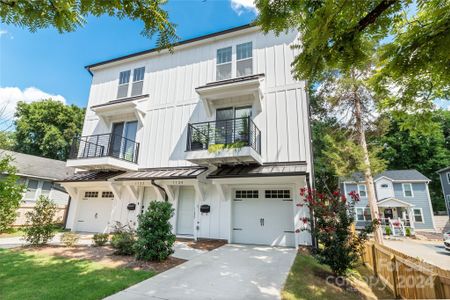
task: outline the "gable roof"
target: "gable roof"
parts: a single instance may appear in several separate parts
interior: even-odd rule
[[[447,167],[442,169],[441,169],[435,172],[437,173],[441,173],[447,171],[449,171],[450,170],[450,166]]]
[[[388,170],[378,174],[374,176],[374,182],[384,177],[385,177],[394,181],[421,181],[426,182],[431,180],[424,175],[418,171],[414,169],[407,170]],[[349,177],[340,179],[343,181],[357,182],[361,182],[365,180],[363,173],[359,172],[353,174]]]
[[[58,180],[66,178],[74,173],[74,169],[66,167],[66,162],[47,158],[15,152],[7,150],[0,149],[0,159],[8,155],[14,158],[11,164],[17,168],[17,175],[29,177],[42,178],[40,179]]]

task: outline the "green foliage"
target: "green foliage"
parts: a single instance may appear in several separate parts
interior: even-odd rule
[[[385,229],[385,234],[388,236],[392,235],[392,231],[390,227],[388,226],[386,226]]]
[[[63,244],[67,247],[72,247],[76,245],[79,239],[79,235],[74,232],[68,231],[69,232],[65,232],[62,234],[60,239]]]
[[[137,240],[135,246],[136,257],[141,260],[162,261],[168,258],[170,254],[174,253],[173,246],[175,240],[175,236],[172,232],[172,226],[170,223],[170,219],[174,214],[174,210],[169,202],[152,201],[147,211],[140,215],[138,219],[139,223],[137,230]]]
[[[24,186],[18,183],[19,178],[16,174],[16,168],[11,165],[12,157],[6,156],[0,160],[0,232],[8,230],[10,226],[15,220],[17,216],[16,212],[20,205],[20,202],[22,198],[22,194],[25,188]]]
[[[26,215],[27,220],[25,226],[24,233],[25,231],[24,239],[29,243],[33,245],[43,245],[53,238],[55,234],[54,220],[56,212],[56,205],[49,198],[44,196],[40,196],[35,205],[32,211],[27,212]]]
[[[96,235],[95,233],[92,239],[94,243],[94,247],[95,245],[97,247],[106,245],[107,241],[108,243],[109,235],[105,233],[97,233]]]
[[[81,134],[85,110],[74,105],[66,105],[58,101],[50,100],[45,100],[37,102],[29,103],[19,102],[17,106],[15,126],[16,126],[16,140],[14,150],[23,153],[61,160],[65,160],[69,157],[70,148],[73,138]]]
[[[211,153],[217,153],[224,150],[231,150],[236,149],[234,150],[239,150],[243,147],[247,145],[247,143],[243,141],[238,141],[233,143],[227,144],[212,144],[208,146],[208,152]]]
[[[156,34],[157,36],[157,43],[159,47],[166,47],[176,38],[175,29],[175,25],[168,20],[168,12],[161,7],[168,1],[164,0],[146,0],[134,1],[130,0],[110,1],[80,0],[71,0],[73,1],[58,0],[20,1],[10,0],[2,0],[0,3],[0,19],[2,23],[11,24],[28,29],[33,32],[39,29],[54,27],[61,33],[66,32],[71,32],[84,25],[88,16],[98,17],[102,15],[114,16],[119,19],[141,20],[144,26],[142,33],[144,36],[151,37]]]
[[[315,220],[314,226],[311,230],[319,246],[316,250],[316,257],[320,262],[328,265],[336,275],[342,275],[346,273],[348,269],[354,266],[359,261],[363,245],[367,241],[369,233],[375,229],[376,221],[370,224],[363,230],[356,234],[352,232],[352,226],[355,221],[355,203],[359,200],[359,196],[355,192],[350,193],[351,199],[349,200],[338,191],[331,193],[319,193],[314,190],[309,190],[301,189],[300,194],[305,199],[305,203],[313,213]],[[304,224],[309,221],[306,217],[303,221]]]
[[[14,146],[14,133],[10,131],[0,131],[0,149],[7,150],[12,150]],[[1,114],[0,116],[1,118]]]
[[[405,235],[408,237],[412,236],[411,235],[411,231],[410,227],[406,227],[405,231]]]
[[[133,229],[128,226],[122,226],[118,221],[117,223],[110,242],[111,246],[115,249],[115,254],[122,255],[134,255],[134,245],[136,241],[135,237],[135,233]]]

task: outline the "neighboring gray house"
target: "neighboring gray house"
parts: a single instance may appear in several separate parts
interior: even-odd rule
[[[17,175],[20,176],[20,181],[28,188],[24,193],[21,206],[18,212],[18,218],[13,225],[23,225],[25,221],[25,212],[33,207],[37,199],[42,195],[47,196],[58,205],[57,218],[62,219],[65,214],[66,207],[68,204],[69,196],[65,189],[59,184],[55,182],[73,174],[75,169],[66,167],[65,162],[11,151],[0,149],[0,159],[6,156],[10,156],[14,159],[11,164],[17,168]]]
[[[442,189],[443,195],[444,197],[447,210],[447,214],[448,214],[450,218],[450,166],[437,171],[438,175],[439,173]]]
[[[390,226],[394,235],[404,235],[408,226],[411,230],[411,234],[415,231],[436,231],[433,216],[433,212],[428,185],[431,180],[416,170],[389,170],[376,175],[374,179],[376,193],[382,226]],[[356,173],[351,178],[341,179],[341,188],[347,196],[352,191],[358,192],[360,196],[360,201],[356,203],[355,208],[357,223],[357,228],[363,228],[367,222],[371,220],[367,197],[367,189],[365,184],[363,175]]]

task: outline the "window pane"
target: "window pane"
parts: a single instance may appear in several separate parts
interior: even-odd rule
[[[367,196],[366,187],[365,185],[358,185],[359,192],[359,196],[361,197],[365,197]]]
[[[48,196],[50,193],[52,187],[52,183],[47,181],[44,181],[43,184],[42,188],[41,195]]]
[[[28,182],[27,190],[26,192],[25,199],[30,200],[34,200],[36,195],[36,191],[38,186],[38,181],[36,180],[30,179]]]
[[[239,77],[251,75],[253,74],[252,64],[252,60],[250,57],[250,59],[239,61],[236,64],[237,70],[236,68],[237,76],[238,77]]]
[[[409,184],[404,184],[403,187],[404,187],[405,195],[406,196],[410,197],[411,195],[412,197],[412,186]]]
[[[142,81],[144,79],[145,67],[140,67],[142,68],[138,68],[134,69],[133,76],[133,80],[134,82],[138,81]]]
[[[228,47],[226,48],[218,49],[217,52],[217,64],[228,63],[226,62],[231,62],[232,56],[232,47]]]
[[[357,216],[357,220],[360,221],[364,221],[363,209],[359,208],[356,209]]]
[[[372,220],[371,217],[370,209],[369,208],[365,208],[364,211],[364,216],[366,221],[370,221]]]
[[[414,209],[414,218],[416,222],[423,222],[423,219],[422,214],[420,209]]]
[[[238,60],[249,58],[253,57],[252,56],[252,42],[248,42],[243,44],[237,45],[236,49],[237,59]]]
[[[141,95],[143,90],[143,81],[137,81],[132,84],[132,87],[131,96],[134,96]]]
[[[130,75],[131,71],[130,70],[126,71],[120,72],[119,80],[119,84],[125,84],[129,82]]]
[[[122,98],[127,97],[128,93],[128,87],[129,85],[127,84],[123,84],[125,85],[119,85],[118,89],[117,98]]]
[[[217,65],[216,68],[217,68],[216,73],[216,80],[223,80],[231,78],[231,71],[232,65],[230,62],[229,64]]]

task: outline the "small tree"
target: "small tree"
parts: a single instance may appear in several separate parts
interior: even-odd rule
[[[55,234],[54,219],[56,212],[56,206],[53,201],[48,198],[44,196],[40,196],[36,203],[36,204],[32,211],[26,213],[26,219],[27,217],[24,239],[29,243],[33,245],[42,245],[47,244],[48,241],[53,238]]]
[[[316,256],[320,262],[329,265],[333,272],[337,275],[342,275],[359,260],[363,244],[368,238],[368,233],[373,232],[374,226],[377,222],[377,219],[371,223],[363,230],[357,234],[352,231],[352,225],[355,221],[355,214],[354,205],[359,199],[358,193],[350,192],[351,199],[347,202],[347,198],[338,191],[336,191],[331,194],[319,193],[314,190],[300,189],[300,195],[304,197],[305,204],[310,208],[314,215],[315,221],[312,233],[317,240],[319,246],[316,252]],[[296,231],[311,230],[306,225]],[[305,225],[310,221],[306,218],[303,218],[301,222]]]
[[[17,171],[15,167],[11,165],[12,158],[9,156],[0,159],[0,232],[7,230],[10,226],[15,220],[17,216],[17,209],[19,208],[22,197],[24,186],[18,183],[19,177],[15,175]]]
[[[175,240],[175,236],[172,232],[172,226],[169,221],[174,214],[174,210],[169,202],[152,201],[148,210],[139,216],[139,224],[137,230],[137,240],[135,244],[135,251],[137,259],[144,260],[161,261],[166,260],[168,256],[174,252],[173,247]]]

